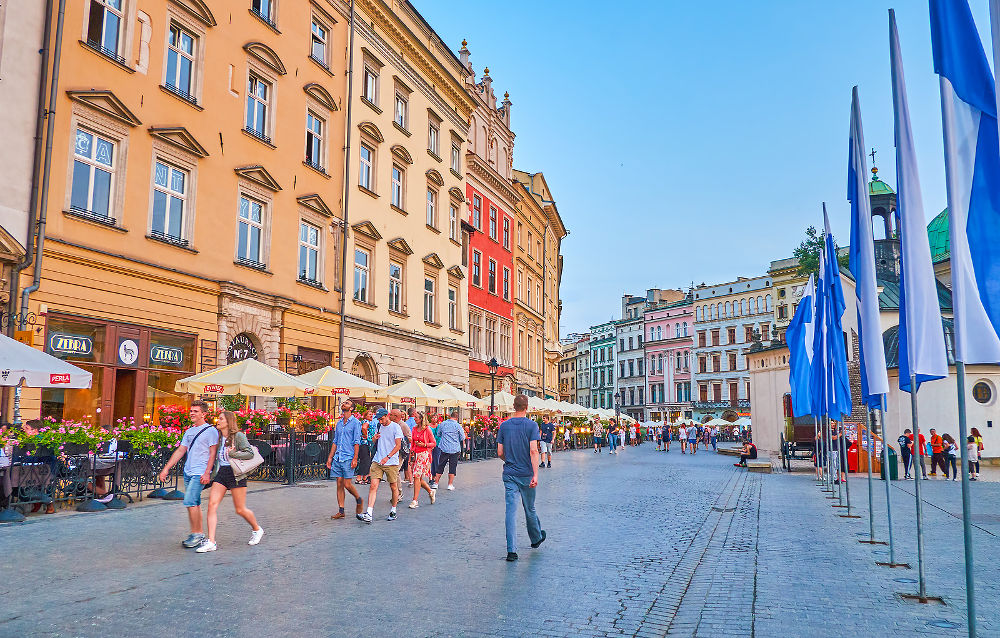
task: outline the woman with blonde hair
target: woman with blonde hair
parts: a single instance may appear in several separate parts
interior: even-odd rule
[[[433,432],[428,426],[422,413],[417,412],[413,416],[415,420],[415,426],[411,431],[411,446],[412,458],[411,465],[413,476],[414,496],[409,508],[414,509],[419,507],[418,500],[421,487],[429,493],[431,505],[435,503],[436,489],[431,487],[428,481],[432,475],[431,471],[432,451],[436,446],[436,442]]]
[[[264,533],[251,510],[246,507],[247,482],[246,475],[235,473],[229,459],[249,460],[254,457],[253,451],[244,433],[240,431],[236,414],[230,410],[220,413],[216,427],[219,431],[221,444],[216,455],[214,477],[210,493],[207,518],[208,524],[208,536],[196,550],[199,554],[214,551],[218,548],[215,539],[218,520],[218,509],[227,490],[231,492],[232,499],[236,513],[246,520],[253,530],[248,544],[252,546],[259,543]]]

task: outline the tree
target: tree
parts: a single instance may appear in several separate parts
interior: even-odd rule
[[[793,252],[793,256],[799,260],[798,274],[802,276],[818,275],[819,267],[819,256],[824,244],[824,237],[814,226],[810,226],[805,231],[806,237]],[[841,269],[846,271],[849,267],[849,255],[841,253],[839,246],[835,242],[834,246],[838,256],[838,262]]]

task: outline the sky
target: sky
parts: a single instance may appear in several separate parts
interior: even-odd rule
[[[765,274],[771,261],[791,256],[809,225],[822,226],[822,203],[826,201],[837,243],[848,245],[850,227],[846,185],[851,89],[858,85],[866,146],[875,148],[879,177],[895,188],[892,100],[889,69],[888,8],[895,7],[927,221],[946,207],[938,81],[933,72],[927,1],[841,0],[832,4],[789,0],[692,2],[620,0],[612,4],[559,0],[508,0],[501,4],[482,1],[411,0],[442,39],[456,50],[466,38],[477,80],[488,66],[496,94],[511,93],[515,169],[544,173],[569,235],[563,241],[561,335],[588,331],[590,326],[620,316],[622,293],[644,295],[646,288],[686,288]],[[982,38],[990,52],[988,0],[969,0]]]

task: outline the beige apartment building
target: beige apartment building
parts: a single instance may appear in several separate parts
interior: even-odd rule
[[[349,228],[346,244],[348,261],[347,301],[344,313],[343,369],[383,385],[414,376],[430,383],[446,382],[467,389],[469,377],[468,358],[465,244],[468,240],[461,223],[466,206],[464,165],[469,117],[475,105],[464,84],[466,73],[460,61],[407,1],[357,0],[353,51],[353,94],[348,135],[349,158],[346,165],[345,215]]]
[[[58,58],[51,154],[42,163],[49,182],[40,202],[45,224],[44,245],[36,262],[41,282],[26,308],[39,316],[31,337],[34,345],[94,373],[92,389],[24,391],[23,415],[86,419],[106,425],[123,417],[155,419],[158,405],[188,400],[174,394],[174,381],[195,372],[249,356],[294,373],[337,362],[342,221],[341,211],[347,23],[339,8],[326,0],[299,3],[241,0],[223,5],[195,0],[93,0],[67,3],[64,18],[50,16],[63,30],[62,46],[54,49],[50,75]],[[34,269],[22,273],[21,287],[31,285]]]

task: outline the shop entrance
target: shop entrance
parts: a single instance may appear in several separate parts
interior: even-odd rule
[[[133,416],[135,411],[135,394],[137,377],[138,371],[133,369],[122,369],[120,368],[115,371],[115,379],[113,405],[113,421],[116,422],[121,418]]]

